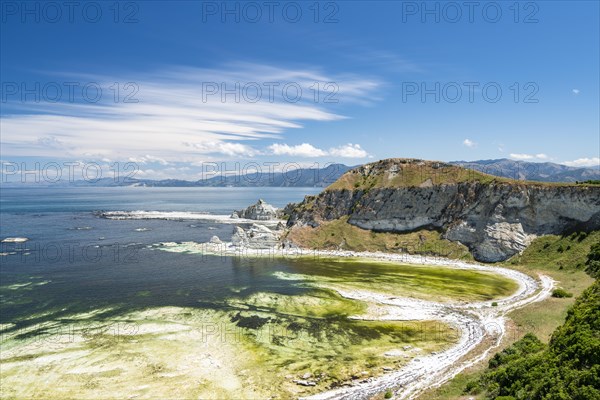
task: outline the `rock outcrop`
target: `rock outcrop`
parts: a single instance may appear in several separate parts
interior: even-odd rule
[[[256,204],[252,205],[245,209],[233,212],[231,216],[233,218],[242,218],[261,221],[277,219],[281,217],[281,213],[278,209],[267,203],[260,198]]]
[[[255,249],[272,249],[280,246],[281,231],[272,230],[265,226],[256,224],[252,224],[248,229],[244,229],[238,226],[235,226],[231,241],[234,246],[239,247]]]
[[[348,216],[348,223],[369,230],[400,233],[424,229],[433,229],[442,231],[447,239],[460,242],[468,246],[475,258],[480,261],[493,262],[504,260],[525,249],[536,235],[561,234],[579,230],[591,230],[600,229],[600,187],[596,186],[528,183],[494,177],[447,164],[418,160],[390,159],[359,167],[344,174],[339,180],[317,196],[307,196],[303,202],[295,206],[285,208],[288,215],[288,227],[302,225],[317,226],[322,222]]]

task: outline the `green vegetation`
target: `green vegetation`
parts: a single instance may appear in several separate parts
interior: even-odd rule
[[[474,181],[482,183],[503,182],[511,182],[511,180],[490,175],[473,170],[445,163],[410,159],[386,159],[362,166],[348,171],[325,190],[341,190],[345,189],[352,190],[358,189],[367,191],[374,188],[385,188],[414,187],[424,185],[444,184]]]
[[[590,275],[595,278],[600,278],[600,242],[597,242],[592,246],[586,262],[586,272]]]
[[[554,279],[559,282],[561,287],[575,296],[581,295],[594,281],[586,272],[593,274],[598,268],[594,261],[600,260],[600,231],[592,232],[576,232],[568,235],[560,236],[551,235],[538,238],[520,255],[514,257],[505,263],[509,267],[533,274],[539,272],[549,275]],[[508,315],[515,325],[509,327],[510,339],[514,340],[522,338],[528,333],[532,333],[543,343],[547,343],[560,325],[564,322],[570,308],[577,299],[571,298],[556,298],[552,297],[542,302],[536,303],[512,312]],[[472,397],[480,398],[487,394],[481,384],[481,378],[487,372],[478,366],[461,373],[449,382],[436,389],[430,391],[423,397],[429,399],[454,399]],[[465,393],[474,393],[478,391],[479,396],[465,395]],[[562,245],[563,253],[556,251]],[[503,398],[500,394],[497,398]]]
[[[600,247],[600,230],[588,233],[584,232],[575,232],[571,234],[562,236],[552,235],[543,236],[533,241],[529,247],[520,255],[515,256],[508,261],[508,264],[514,266],[524,266],[530,269],[537,269],[545,271],[553,271],[560,270],[575,271],[573,270],[583,271],[587,268],[591,270],[599,268],[600,262],[600,257],[597,259],[589,259],[588,256],[593,246]]]
[[[477,182],[485,184],[491,183],[536,186],[571,186],[576,185],[571,183],[554,183],[531,181],[521,181],[496,176],[442,162],[420,160],[416,159],[400,159],[396,158],[382,160],[355,168],[347,172],[325,190],[363,190],[368,191],[374,188],[391,188],[428,186],[440,184],[454,184],[466,182]],[[594,181],[589,181],[584,184],[593,184]]]
[[[287,238],[304,248],[336,250],[369,251],[378,251],[392,253],[406,253],[410,254],[442,256],[446,258],[472,260],[472,256],[465,245],[444,239],[440,232],[425,230],[408,233],[375,232],[357,227],[347,223],[348,216],[335,220],[322,222],[319,227],[296,227],[289,232]]]
[[[576,181],[576,184],[587,185],[600,185],[600,180],[587,180],[585,181],[580,181],[582,182]]]
[[[543,344],[534,334],[528,334],[510,347],[495,355],[489,362],[489,369],[478,379],[470,382],[466,388],[466,392],[474,394],[483,392],[488,399],[496,399],[506,396],[517,400],[534,399],[564,400],[571,399],[600,399],[600,337],[598,333],[600,326],[600,281],[596,280],[577,300],[573,307],[568,312],[564,324],[555,330],[548,345]],[[600,257],[600,245],[597,243],[592,246],[587,259],[593,261]]]
[[[471,384],[468,389],[472,392],[485,391],[487,399],[496,399],[500,396],[511,396],[515,399],[550,399],[554,400],[587,399],[600,399],[600,338],[597,331],[600,326],[600,282],[596,281],[578,300],[570,311],[564,324],[555,331],[549,345],[545,345],[530,333],[510,347],[495,355],[489,362],[490,370],[484,373],[477,384]]]
[[[387,390],[384,395],[385,400],[386,399],[389,399],[393,397],[393,394],[391,390]]]
[[[573,297],[573,294],[561,288],[555,288],[552,293],[552,297],[559,298],[569,298]]]

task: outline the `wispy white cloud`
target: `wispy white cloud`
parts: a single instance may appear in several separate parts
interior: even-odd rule
[[[568,166],[577,167],[600,167],[600,158],[598,157],[592,157],[590,158],[582,158],[571,161],[567,161],[561,163]]]
[[[234,157],[252,157],[261,153],[252,147],[251,146],[236,142],[216,141],[207,141],[198,143],[190,144],[193,148],[197,150],[201,153],[216,153]]]
[[[535,154],[513,153],[512,153],[508,156],[513,159],[520,160],[546,160],[550,158],[547,155],[543,153]]]
[[[578,89],[572,89],[572,93],[575,95],[578,95],[580,92],[580,90]]]
[[[467,147],[472,148],[476,146],[476,143],[471,140],[467,138],[463,141],[463,145]]]
[[[331,148],[328,153],[332,156],[347,158],[366,158],[371,156],[358,144],[347,143],[348,144],[335,148]]]
[[[262,153],[245,142],[283,137],[286,130],[302,128],[305,122],[327,122],[347,118],[332,109],[346,102],[360,102],[368,99],[380,85],[376,80],[349,75],[329,75],[314,69],[289,69],[250,64],[237,64],[221,69],[173,68],[153,74],[142,74],[138,80],[125,77],[85,77],[86,81],[97,81],[106,89],[114,82],[135,82],[139,90],[135,97],[140,101],[136,103],[113,102],[106,99],[97,103],[46,103],[22,104],[22,110],[9,114],[5,113],[1,119],[3,155],[108,159],[146,158],[157,157],[164,161],[192,161],[205,159],[211,154],[235,157],[251,157]],[[292,84],[289,94],[293,98],[295,88],[300,88],[302,95],[296,102],[283,95],[282,88],[287,82]],[[222,96],[221,89],[234,90],[236,81],[241,83],[238,94]],[[333,93],[337,103],[325,103],[326,95]],[[218,93],[209,96],[208,83],[219,89]],[[320,93],[315,102],[315,82],[319,83]],[[256,100],[256,84],[263,91]],[[112,93],[107,89],[104,97],[112,97]],[[265,84],[273,85],[273,94]]]

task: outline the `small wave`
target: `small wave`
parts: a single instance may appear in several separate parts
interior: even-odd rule
[[[251,223],[270,224],[275,224],[279,222],[279,220],[258,221],[254,220],[239,218],[233,218],[229,215],[210,214],[205,212],[188,212],[170,211],[166,212],[162,211],[114,211],[98,212],[95,214],[103,218],[114,220],[149,220],[153,219],[170,220],[174,220],[178,221],[185,220],[191,220],[208,221],[229,224]]]
[[[29,240],[29,238],[23,237],[8,237],[4,239],[3,238],[2,243],[21,243],[25,242]]]
[[[149,228],[136,228],[135,231],[139,232],[143,232],[150,231],[152,230]]]

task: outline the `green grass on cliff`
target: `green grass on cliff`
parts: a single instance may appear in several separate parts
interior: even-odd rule
[[[593,244],[600,242],[600,231],[595,231],[590,233],[580,232],[576,232],[569,235],[560,236],[556,235],[549,235],[541,237],[533,241],[529,247],[521,254],[513,257],[507,263],[510,265],[521,265],[531,269],[537,269],[549,272],[554,271],[568,270],[569,271],[577,270],[584,271],[587,256]]]
[[[317,228],[307,227],[294,227],[288,234],[287,238],[304,248],[334,250],[369,251],[377,251],[393,253],[404,253],[422,255],[440,256],[455,259],[473,260],[472,256],[465,245],[444,239],[440,232],[425,230],[407,233],[375,232],[359,228],[348,223],[348,216],[336,220],[324,221]]]
[[[552,183],[515,180],[491,175],[477,171],[441,162],[412,159],[403,159],[396,158],[382,160],[355,168],[347,172],[325,190],[369,190],[375,188],[424,187],[433,185],[452,184],[467,182],[477,182],[485,184],[493,183],[522,184],[541,186],[575,186],[588,185],[588,183]]]
[[[368,190],[374,188],[414,187],[475,181],[485,183],[511,181],[507,179],[494,176],[452,165],[439,162],[426,161],[407,159],[388,159],[365,165],[347,172],[326,189],[328,190],[355,189]]]

